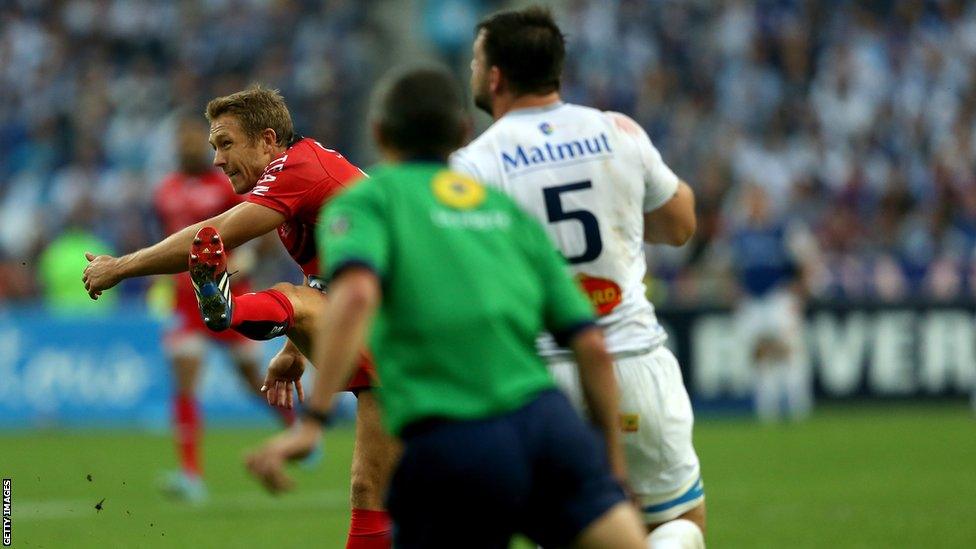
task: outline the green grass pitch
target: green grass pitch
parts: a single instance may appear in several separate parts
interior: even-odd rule
[[[745,419],[704,419],[696,425],[696,442],[702,460],[709,511],[708,545],[716,548],[743,547],[976,547],[976,420],[967,405],[957,404],[885,404],[823,408],[806,424],[763,427]],[[72,432],[6,432],[0,438],[0,476],[12,479],[13,547],[243,547],[343,547],[348,516],[347,499],[351,430],[339,429],[328,433],[326,459],[316,471],[294,470],[300,488],[279,498],[267,496],[244,475],[241,454],[271,430],[209,430],[205,444],[206,472],[212,499],[200,507],[173,504],[158,494],[155,483],[160,472],[173,466],[172,444],[166,435],[108,431]],[[104,498],[101,512],[94,508]]]

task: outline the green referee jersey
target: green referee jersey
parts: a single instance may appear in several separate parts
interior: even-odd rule
[[[317,241],[328,279],[349,265],[367,266],[381,276],[383,297],[369,340],[381,382],[379,395],[387,428],[396,435],[411,422],[427,418],[472,419],[494,416],[517,408],[554,384],[534,346],[536,336],[545,328],[565,340],[594,321],[591,306],[569,275],[567,266],[538,223],[506,196],[438,163],[406,163],[377,167],[370,176],[326,204],[317,229]]]

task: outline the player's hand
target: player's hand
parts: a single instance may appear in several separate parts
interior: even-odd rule
[[[303,458],[312,452],[321,439],[321,428],[317,423],[310,421],[300,421],[292,428],[268,440],[263,446],[246,456],[245,463],[249,472],[271,493],[278,493],[289,490],[294,486],[294,482],[284,470],[285,462]]]
[[[93,300],[97,300],[103,291],[108,289],[114,286],[120,282],[121,278],[118,273],[117,258],[107,255],[102,255],[96,256],[90,252],[86,252],[85,257],[89,262],[84,271],[82,280],[89,295]]]
[[[294,407],[294,393],[297,392],[299,402],[304,402],[304,392],[301,380],[305,367],[305,360],[301,353],[285,347],[271,359],[261,391],[265,393],[268,403],[274,406],[290,409]]]

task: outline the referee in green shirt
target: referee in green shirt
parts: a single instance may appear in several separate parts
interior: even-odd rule
[[[643,548],[643,529],[618,482],[626,475],[618,437],[616,388],[611,362],[590,306],[569,275],[565,263],[539,225],[507,197],[447,168],[446,157],[464,141],[468,122],[456,83],[442,71],[420,68],[395,79],[380,96],[373,130],[386,164],[371,170],[371,176],[337,197],[322,212],[316,237],[331,290],[312,359],[319,370],[308,414],[325,419],[332,393],[341,389],[351,373],[357,352],[367,343],[374,354],[381,384],[378,394],[386,427],[404,442],[404,454],[390,485],[388,507],[394,522],[395,547],[506,547],[516,531],[545,546]],[[555,386],[533,345],[542,329],[553,333],[575,351],[594,426],[585,424]]]

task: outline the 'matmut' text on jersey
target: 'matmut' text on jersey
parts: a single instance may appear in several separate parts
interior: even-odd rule
[[[513,172],[526,168],[587,159],[600,155],[607,157],[613,152],[606,132],[594,136],[560,142],[546,141],[539,145],[525,145],[519,144],[511,151],[502,150],[500,155],[505,172]]]
[[[543,223],[548,235],[570,264],[576,279],[598,314],[611,352],[642,351],[662,343],[666,337],[645,294],[646,263],[643,244],[643,215],[663,205],[676,193],[679,181],[639,125],[624,115],[570,104],[558,103],[547,107],[515,110],[505,115],[474,141],[451,157],[451,168],[504,191]],[[550,336],[539,339],[540,352],[548,357],[568,354]]]

